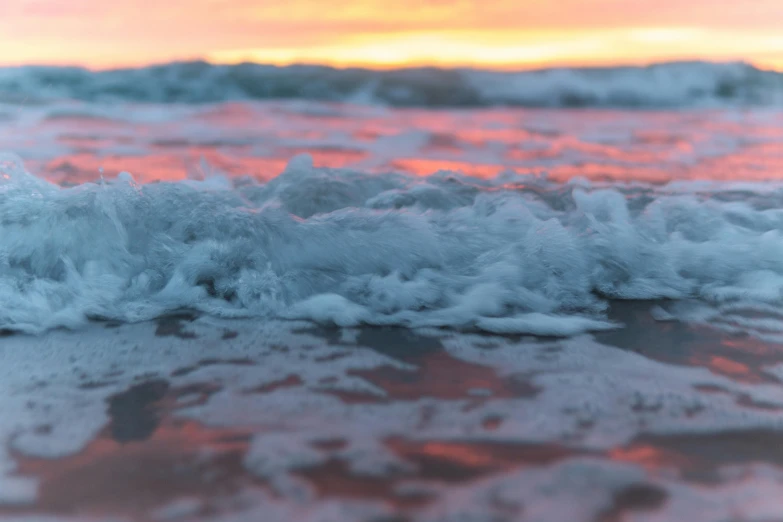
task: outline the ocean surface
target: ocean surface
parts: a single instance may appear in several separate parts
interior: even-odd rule
[[[96,72],[75,68],[29,67],[0,69],[0,424],[0,520],[369,521],[664,521],[783,520],[783,309],[783,75],[744,64],[672,63],[640,68],[558,69],[524,72],[422,69],[387,71],[179,63],[140,69]]]

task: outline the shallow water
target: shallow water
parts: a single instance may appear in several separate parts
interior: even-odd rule
[[[783,459],[778,448],[783,437],[783,347],[699,326],[655,321],[650,314],[651,303],[619,302],[611,311],[629,322],[622,332],[564,340],[463,334],[441,330],[410,330],[397,328],[323,329],[308,323],[252,322],[183,314],[140,324],[94,324],[78,332],[54,331],[41,338],[17,335],[4,338],[0,351],[3,360],[0,408],[6,420],[0,427],[0,520],[209,520],[476,521],[579,520],[775,520],[783,511]]]
[[[138,182],[171,181],[222,174],[268,180],[281,173],[290,159],[301,153],[311,154],[315,167],[345,168],[366,172],[398,171],[424,176],[440,170],[452,170],[488,179],[512,168],[519,174],[545,174],[553,181],[563,182],[576,177],[606,181],[663,183],[675,180],[723,180],[760,181],[778,178],[783,160],[780,147],[783,140],[783,112],[770,109],[734,109],[667,112],[584,109],[403,109],[296,101],[292,102],[236,103],[203,106],[181,105],[96,104],[73,102],[50,103],[38,106],[9,105],[1,109],[0,148],[23,156],[30,171],[57,183],[69,185],[99,179],[100,168],[108,179],[123,171],[132,173]]]
[[[783,113],[770,108],[662,111],[491,108],[426,110],[300,101],[198,105],[112,104],[39,101],[0,107],[0,149],[16,153],[0,161],[0,362],[0,520],[441,521],[661,521],[774,520],[783,516],[783,460],[777,448],[783,438],[783,210]]]

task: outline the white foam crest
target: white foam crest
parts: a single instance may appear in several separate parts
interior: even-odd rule
[[[503,81],[497,81],[496,72],[472,71],[467,78],[476,85],[482,99],[494,103],[501,102],[534,105],[559,106],[606,106],[669,107],[687,106],[712,107],[735,103],[752,105],[758,103],[765,105],[779,106],[783,101],[779,91],[780,79],[775,73],[764,72],[742,63],[673,62],[658,64],[647,67],[617,67],[588,69],[570,68],[556,68],[537,71],[507,74]]]
[[[701,298],[717,305],[737,302],[771,306],[783,302],[783,213],[774,206],[778,191],[753,193],[755,204],[729,202],[687,189],[593,186],[588,183],[559,185],[531,177],[508,175],[489,182],[444,172],[426,178],[313,168],[310,157],[296,157],[282,175],[265,184],[213,179],[137,186],[128,173],[109,183],[60,188],[26,173],[19,160],[6,154],[0,162],[0,328],[34,333],[57,327],[76,327],[93,317],[138,322],[182,307],[229,317],[282,317],[351,326],[365,324],[474,329],[498,333],[569,335],[614,327],[603,315],[607,299]]]

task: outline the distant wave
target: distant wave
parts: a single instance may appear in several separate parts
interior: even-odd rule
[[[404,107],[473,107],[496,106],[658,108],[764,106],[783,107],[783,73],[761,70],[745,63],[673,62],[642,67],[558,68],[519,72],[424,68],[377,71],[362,69],[337,69],[320,66],[299,66],[279,67],[259,64],[215,65],[203,62],[183,62],[140,68],[94,72],[82,68],[29,66],[0,69],[0,102],[37,102],[53,99],[71,99],[102,102],[207,103],[241,100],[297,99],[376,104]]]

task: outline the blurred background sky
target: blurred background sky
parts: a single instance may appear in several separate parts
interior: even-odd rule
[[[658,61],[702,59],[720,61],[744,60],[766,68],[783,69],[783,0],[371,0],[89,0],[1,0],[0,5],[0,65],[34,64],[81,65],[94,68],[143,65],[178,60],[204,59],[220,63],[251,61],[279,64],[314,63],[342,66],[394,67],[404,65],[476,66],[498,68],[527,68],[556,65],[597,65],[642,64]]]

